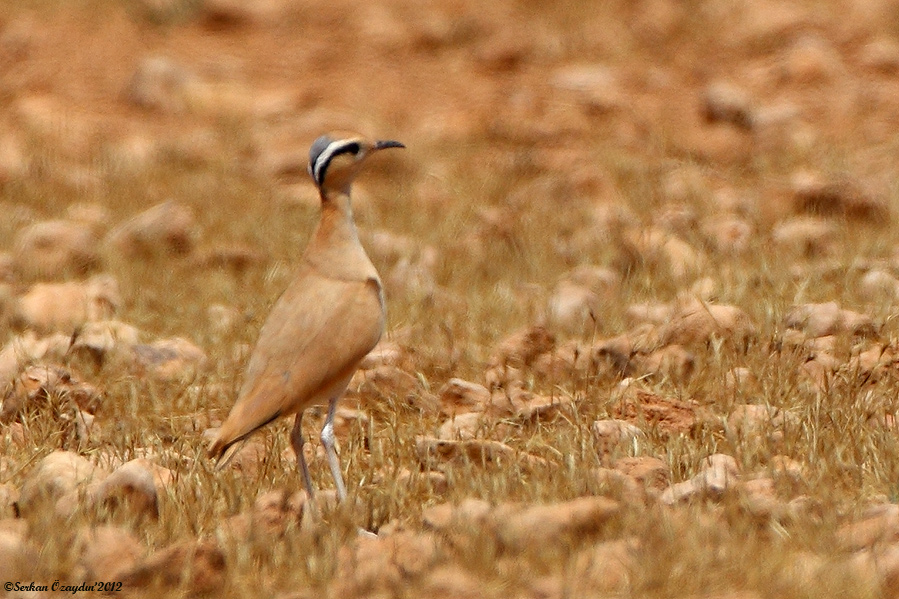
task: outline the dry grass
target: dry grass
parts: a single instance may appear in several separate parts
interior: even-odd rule
[[[145,452],[176,474],[153,521],[85,507],[64,523],[30,517],[31,536],[40,548],[41,581],[69,575],[76,559],[69,550],[74,533],[82,524],[123,520],[151,550],[191,536],[214,535],[225,518],[246,510],[267,489],[302,487],[288,450],[288,422],[277,422],[258,435],[268,457],[256,473],[213,472],[204,454],[202,431],[224,417],[233,402],[247,354],[270,307],[285,285],[316,218],[311,185],[298,191],[252,168],[262,138],[285,123],[231,115],[142,113],[117,96],[140,55],[157,50],[177,57],[238,55],[243,80],[252,87],[290,86],[307,112],[294,128],[303,144],[321,129],[339,120],[405,141],[409,150],[375,166],[360,182],[356,217],[364,236],[379,228],[436,248],[435,292],[388,283],[388,337],[411,349],[412,372],[421,382],[420,394],[433,393],[452,376],[480,382],[493,347],[508,334],[536,322],[558,277],[578,264],[619,265],[618,231],[591,224],[596,211],[623,205],[639,228],[651,226],[671,206],[694,211],[700,220],[721,210],[714,192],[724,187],[746,196],[755,233],[740,255],[705,250],[706,264],[697,275],[680,278],[652,262],[634,262],[592,328],[574,336],[590,343],[628,331],[627,307],[638,302],[673,302],[700,274],[715,280],[715,301],[743,308],[759,330],[745,348],[717,341],[695,349],[695,372],[688,378],[649,377],[640,384],[661,395],[696,402],[708,416],[687,435],[668,435],[649,426],[637,454],[663,458],[675,483],[697,474],[703,458],[716,452],[732,455],[744,473],[766,473],[774,455],[786,455],[803,466],[800,493],[810,506],[786,521],[759,518],[736,496],[674,508],[628,505],[599,539],[637,538],[640,549],[624,595],[639,597],[714,597],[744,591],[764,597],[877,597],[886,592],[854,568],[835,540],[838,528],[872,504],[899,501],[899,444],[894,429],[869,417],[897,414],[899,378],[892,373],[870,382],[843,368],[822,393],[804,384],[799,370],[809,353],[783,345],[784,315],[796,303],[833,301],[873,317],[878,329],[874,339],[840,336],[834,352],[842,362],[874,341],[895,345],[894,300],[871,300],[858,289],[864,262],[892,259],[898,236],[891,227],[834,218],[833,252],[805,257],[773,246],[770,227],[790,214],[778,194],[801,167],[886,180],[886,205],[896,211],[895,165],[884,164],[898,143],[890,131],[869,144],[862,131],[874,121],[860,110],[825,123],[815,117],[832,109],[818,100],[844,81],[755,90],[763,100],[800,102],[818,143],[743,151],[736,160],[709,158],[683,142],[684,121],[707,79],[750,74],[779,57],[786,46],[761,37],[712,55],[723,39],[709,28],[726,3],[688,3],[674,26],[660,25],[666,3],[568,3],[551,9],[535,2],[510,2],[483,15],[452,16],[449,33],[434,32],[452,11],[439,3],[420,11],[438,20],[407,47],[400,34],[388,41],[402,65],[364,33],[357,51],[331,47],[323,36],[288,46],[280,61],[262,58],[291,34],[286,24],[210,33],[190,19],[160,26],[122,17],[116,2],[27,2],[37,40],[29,56],[6,71],[3,127],[22,137],[31,165],[27,175],[0,184],[0,239],[10,240],[25,223],[57,217],[75,203],[104,205],[113,224],[172,197],[194,209],[200,246],[244,244],[266,256],[239,276],[222,269],[198,269],[190,259],[126,260],[106,250],[102,264],[119,282],[125,303],[118,317],[153,336],[185,336],[206,349],[212,368],[195,380],[163,384],[135,377],[122,367],[68,364],[105,390],[98,433],[80,444],[43,411],[24,415],[25,446],[0,437],[0,480],[20,487],[33,464],[54,449],[72,449],[94,460],[127,460]],[[421,530],[423,509],[476,496],[491,502],[551,503],[591,494],[627,499],[598,483],[590,470],[602,465],[589,430],[593,420],[611,417],[619,392],[617,376],[576,373],[555,380],[527,374],[530,391],[572,398],[577,409],[556,421],[515,424],[502,440],[511,447],[548,460],[548,468],[470,463],[445,467],[449,490],[442,494],[422,481],[396,483],[400,469],[418,470],[414,439],[435,432],[441,420],[388,395],[361,406],[372,418],[340,442],[348,486],[363,505],[361,521],[334,514],[331,529],[313,532],[290,529],[281,539],[224,546],[228,567],[222,596],[271,596],[306,588],[327,593],[334,578],[340,550],[355,539],[354,524],[377,530],[391,523]],[[573,563],[588,541],[549,547],[515,558],[485,539],[477,551],[457,551],[451,558],[483,581],[483,596],[536,596],[541,578],[558,579],[557,596],[579,596]],[[633,71],[662,69],[659,86],[610,116],[580,107],[578,95],[554,90],[548,81],[559,66],[595,61]],[[107,118],[96,143],[55,144],[66,131],[33,132],[16,120],[20,98],[47,93],[94,124]],[[214,132],[213,149],[197,160],[174,149],[136,168],[116,162],[113,141],[134,130],[169,143],[183,130]],[[738,402],[776,406],[796,417],[778,444],[729,437],[721,423]],[[50,74],[59,55],[43,33],[83,40],[87,20],[114,14],[88,53],[112,61],[106,77],[83,78],[87,64],[74,58],[75,73]],[[526,39],[523,64],[505,73],[482,57],[505,18]],[[338,9],[302,5],[286,21],[340,27]],[[849,62],[862,44],[830,20],[821,35]],[[244,319],[224,336],[211,325],[206,309],[213,304],[233,305]],[[725,391],[725,373],[740,365],[760,381],[756,390]],[[335,86],[315,81],[315,63],[333,65]],[[324,488],[331,484],[327,466],[316,459],[312,478]],[[843,3],[799,3],[797,10],[815,14]],[[859,17],[853,24],[858,37],[874,36],[875,26]],[[699,182],[679,196],[665,190],[677,179]],[[489,209],[503,213],[503,231],[493,230],[484,215]],[[144,37],[121,39],[121,61],[114,62],[115,36],[137,31]],[[90,113],[94,97],[116,109],[107,115]],[[387,2],[384,9],[404,16],[420,9]],[[76,164],[90,174],[86,185],[70,182]],[[0,11],[10,23],[27,10],[24,5]],[[696,248],[705,245],[695,228],[682,237]],[[360,66],[370,67],[371,80],[359,81]],[[344,25],[349,32],[364,29],[354,18]],[[380,273],[393,266],[375,256]],[[417,596],[414,584],[396,596]],[[321,418],[306,421],[309,433]]]

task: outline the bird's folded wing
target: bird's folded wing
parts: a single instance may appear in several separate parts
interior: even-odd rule
[[[281,415],[291,414],[326,399],[318,396],[339,381],[351,376],[360,361],[377,343],[383,330],[384,316],[379,282],[374,279],[367,281],[346,281],[329,279],[309,270],[285,291],[274,307],[262,329],[248,367],[239,397],[220,434],[220,445],[226,446]]]

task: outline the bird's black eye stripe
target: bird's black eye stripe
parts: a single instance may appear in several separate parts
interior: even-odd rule
[[[320,185],[323,183],[326,171],[331,161],[337,156],[344,154],[350,154],[357,155],[361,149],[359,142],[352,142],[341,145],[337,142],[333,142],[326,147],[320,150],[314,161],[310,163],[310,171],[316,182]]]
[[[356,142],[352,142],[345,145],[335,148],[330,154],[328,158],[328,163],[332,160],[337,156],[350,153],[354,155],[358,154],[360,150],[360,144]]]

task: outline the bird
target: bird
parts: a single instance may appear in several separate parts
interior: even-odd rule
[[[385,327],[385,301],[381,279],[360,242],[353,217],[350,196],[351,185],[368,158],[384,149],[406,147],[402,143],[392,140],[372,140],[354,133],[330,132],[317,138],[310,147],[308,171],[320,194],[320,219],[303,253],[295,277],[274,305],[261,330],[246,369],[236,402],[207,449],[219,468],[227,464],[242,440],[280,417],[295,415],[290,441],[297,457],[307,494],[314,498],[314,491],[303,449],[305,442],[302,429],[303,414],[309,407],[327,405],[327,415],[320,436],[335,484],[338,501],[343,503],[347,494],[336,449],[333,422],[337,405],[361,361],[379,342]]]

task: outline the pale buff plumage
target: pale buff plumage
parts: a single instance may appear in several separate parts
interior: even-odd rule
[[[307,491],[312,494],[311,480],[302,450],[304,442],[301,426],[303,411],[314,405],[328,405],[328,413],[322,436],[339,497],[343,500],[345,492],[335,449],[332,423],[336,405],[363,357],[376,345],[384,329],[385,310],[380,278],[359,241],[353,219],[350,201],[350,186],[361,165],[371,153],[384,148],[403,146],[397,142],[372,142],[356,135],[332,134],[318,138],[310,151],[310,173],[319,188],[321,199],[321,219],[304,253],[295,279],[275,304],[262,329],[249,363],[237,401],[209,448],[209,455],[224,463],[233,445],[280,416],[297,414],[291,440],[298,457]]]

